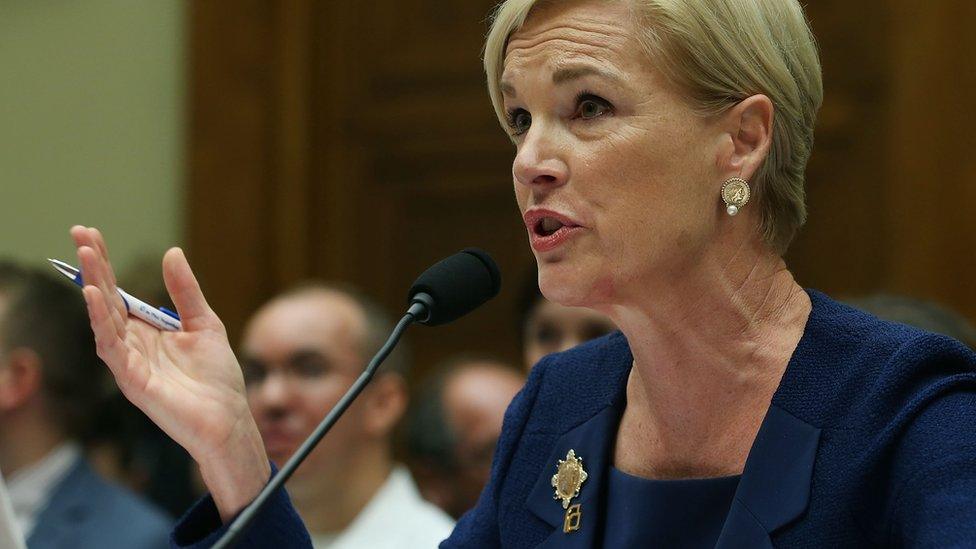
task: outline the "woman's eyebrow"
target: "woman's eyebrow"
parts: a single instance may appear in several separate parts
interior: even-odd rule
[[[614,73],[602,69],[591,65],[573,65],[558,69],[553,72],[552,79],[553,83],[557,85],[588,76],[597,76],[619,83],[622,79]]]
[[[556,85],[562,84],[588,76],[596,76],[604,78],[613,82],[619,85],[623,83],[623,79],[615,73],[603,69],[592,65],[571,65],[555,70],[552,75],[552,82]],[[517,97],[516,91],[513,85],[507,81],[503,80],[499,83],[499,88],[503,95],[513,98]]]

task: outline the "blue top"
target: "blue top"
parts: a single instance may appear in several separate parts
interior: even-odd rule
[[[810,290],[813,307],[803,335],[791,359],[755,439],[716,546],[726,548],[903,546],[908,547],[967,547],[976,539],[976,366],[976,355],[957,341],[898,324],[885,322]],[[586,515],[579,530],[563,534],[564,509],[553,497],[551,481],[559,461],[573,448],[590,473],[575,501],[587,509],[603,509],[602,496],[619,416],[612,409],[623,398],[633,358],[625,338],[618,332],[540,361],[507,411],[489,482],[475,508],[463,516],[443,548],[527,547],[599,547],[604,513]],[[240,547],[308,547],[304,528],[284,496],[275,500]],[[177,529],[180,546],[190,546],[221,526],[218,518],[204,506],[184,517]]]
[[[730,509],[740,476],[681,480],[652,480],[632,476],[611,466],[606,480],[607,502],[604,519],[603,547],[626,548],[665,547],[675,549],[709,549],[714,547]]]

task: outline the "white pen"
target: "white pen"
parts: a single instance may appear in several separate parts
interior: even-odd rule
[[[180,331],[182,327],[178,314],[165,308],[156,308],[118,288],[118,292],[124,303],[129,314],[161,330],[170,331]],[[64,262],[53,259],[47,259],[56,270],[80,287],[84,287],[84,282],[80,270]]]

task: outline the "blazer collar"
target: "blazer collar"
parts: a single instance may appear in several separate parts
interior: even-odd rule
[[[801,516],[808,506],[814,462],[822,431],[773,404],[767,412],[751,449],[728,516],[715,547],[723,549],[742,547],[772,547],[770,536],[772,532]],[[555,529],[540,547],[598,547],[601,541],[603,516],[605,509],[605,483],[618,425],[624,404],[619,399],[588,420],[567,432],[556,441],[526,501],[529,510]],[[581,486],[580,493],[570,504],[581,504],[582,517],[579,531],[563,533],[564,510],[560,501],[555,499],[551,480],[557,469],[559,460],[564,460],[570,448],[581,458],[588,477]]]
[[[737,547],[772,547],[770,534],[801,516],[808,507],[814,464],[822,431],[772,403],[761,425],[746,462],[728,517],[715,547],[723,549]]]

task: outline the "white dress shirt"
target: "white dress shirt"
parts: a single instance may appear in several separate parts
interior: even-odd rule
[[[25,538],[29,537],[39,515],[46,507],[52,491],[67,474],[81,456],[81,449],[76,443],[66,442],[54,449],[40,461],[11,475],[8,480],[8,489],[15,520]]]
[[[13,512],[3,480],[2,473],[0,473],[0,547],[15,549],[24,549],[23,537],[15,520]]]
[[[408,470],[401,465],[394,468],[385,483],[349,526],[339,534],[325,535],[311,533],[314,549],[413,549],[436,548],[438,544],[449,536],[454,526],[454,521],[444,512],[422,498]]]

